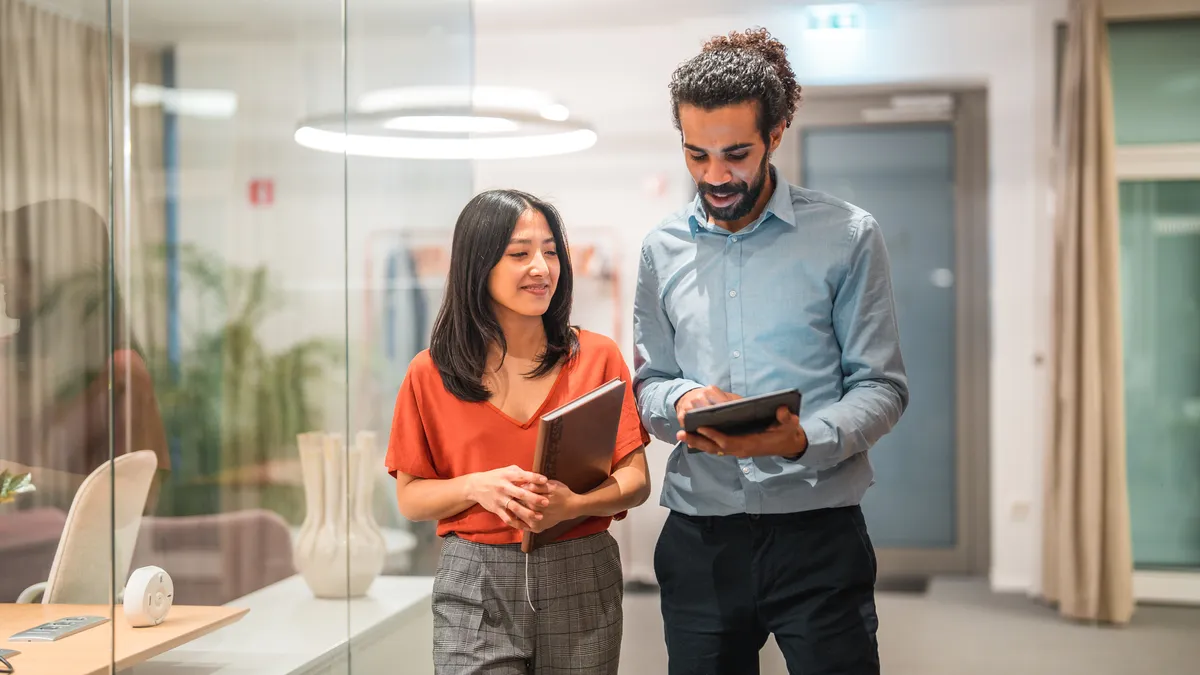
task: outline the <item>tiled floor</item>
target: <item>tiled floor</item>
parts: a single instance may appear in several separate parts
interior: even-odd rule
[[[880,638],[883,675],[1200,675],[1200,608],[1140,607],[1132,625],[1119,629],[1084,626],[1060,620],[1054,612],[1023,597],[992,595],[981,580],[935,580],[926,595],[880,593],[877,600],[881,623]],[[659,675],[667,672],[657,594],[628,594],[625,603],[625,625],[621,672],[633,675]],[[762,675],[787,675],[787,670],[777,648],[769,641],[762,655]]]

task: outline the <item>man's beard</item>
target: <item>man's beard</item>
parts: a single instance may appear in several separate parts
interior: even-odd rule
[[[741,195],[740,199],[726,207],[717,207],[710,203],[707,198],[703,200],[706,212],[713,220],[723,222],[733,222],[745,217],[752,212],[766,185],[769,174],[769,156],[765,154],[760,164],[758,176],[752,186],[744,182],[738,183],[726,183],[718,186],[714,186],[706,183],[698,183],[697,188],[701,195],[708,195],[716,197],[727,197],[733,195]]]

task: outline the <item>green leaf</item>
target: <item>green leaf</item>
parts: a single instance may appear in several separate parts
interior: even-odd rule
[[[18,474],[13,474],[5,469],[0,475],[0,503],[6,503],[10,502],[18,495],[35,491],[35,487],[32,483],[32,476],[30,473]]]

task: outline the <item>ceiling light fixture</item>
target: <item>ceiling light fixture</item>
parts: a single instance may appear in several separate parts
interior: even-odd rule
[[[235,92],[223,90],[185,89],[171,88],[145,83],[136,83],[131,90],[131,104],[136,107],[146,107],[161,106],[166,112],[183,116],[217,119],[228,119],[235,115],[238,105],[238,99]]]
[[[532,90],[496,87],[417,87],[370,92],[359,99],[355,110],[346,116],[338,114],[308,119],[301,123],[294,136],[298,144],[315,150],[360,156],[415,159],[493,159],[538,157],[582,151],[594,146],[598,136],[585,125],[571,120],[569,110],[546,94]]]
[[[569,110],[545,93],[534,90],[509,87],[486,86],[472,87],[448,86],[428,86],[377,90],[359,97],[357,110],[368,113],[391,109],[434,108],[459,108],[468,110],[482,108],[521,113],[535,113],[548,120],[561,121],[569,119]]]
[[[384,122],[384,127],[391,130],[442,133],[497,133],[515,131],[519,128],[519,123],[500,117],[455,116],[451,115],[443,116],[416,115],[414,116],[399,116]]]

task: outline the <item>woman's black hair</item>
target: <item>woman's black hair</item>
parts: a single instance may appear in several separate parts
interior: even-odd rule
[[[560,362],[573,358],[578,349],[578,338],[570,323],[573,287],[573,278],[566,238],[560,215],[553,206],[529,194],[513,190],[490,190],[477,195],[464,208],[455,224],[446,292],[432,330],[430,354],[447,390],[460,400],[474,402],[487,401],[492,394],[483,383],[490,346],[499,346],[502,360],[507,351],[506,339],[495,315],[488,282],[491,271],[503,257],[519,219],[527,210],[536,210],[545,218],[554,239],[560,265],[558,283],[543,319],[547,343],[536,368],[525,376],[532,378],[549,374]]]

